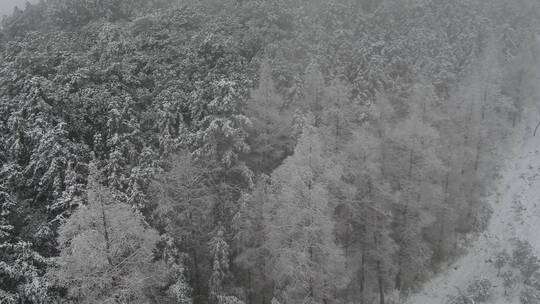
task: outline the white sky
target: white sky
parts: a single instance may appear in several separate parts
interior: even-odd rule
[[[25,2],[26,4],[27,0],[0,0],[0,18],[4,15],[8,15],[12,13],[15,6],[17,6],[22,9],[25,7]],[[36,2],[36,0],[31,0],[27,2]]]

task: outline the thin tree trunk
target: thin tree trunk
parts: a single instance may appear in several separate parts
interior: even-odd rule
[[[379,304],[385,304],[383,280],[382,272],[381,261],[379,258],[376,263],[377,278],[379,294]],[[373,237],[374,237],[374,242],[378,253],[379,250],[380,241],[376,232]]]
[[[377,262],[377,271],[378,281],[379,299],[379,304],[385,304],[384,290],[382,272],[380,263],[382,262],[378,261]]]
[[[378,129],[378,133],[380,139],[381,138],[383,137],[383,126],[382,128],[383,120],[383,115],[384,114],[380,113],[379,118],[379,124],[381,124]]]
[[[444,260],[445,254],[446,256],[444,243],[445,239],[445,216],[444,211],[445,210],[441,209],[440,223],[439,240],[439,246],[440,258]]]
[[[402,270],[401,268],[401,264],[399,264],[398,267],[398,271],[396,275],[395,282],[395,289],[401,293],[401,285],[402,287],[401,280],[401,274]]]
[[[367,153],[365,149],[363,155],[363,159],[364,167],[365,167],[367,163],[366,164],[367,160]]]
[[[444,193],[447,194],[448,194],[449,184],[450,171],[446,173],[446,175],[444,187]]]
[[[247,271],[248,279],[248,286],[247,297],[249,301],[247,302],[251,303],[254,303],[252,296],[253,295],[252,288],[252,278],[251,270],[249,270]]]
[[[427,118],[427,111],[426,102],[423,102],[422,106],[423,110],[422,117],[422,122],[425,123],[426,123],[427,119],[426,116]]]
[[[314,116],[314,126],[318,128],[320,124],[320,120],[319,105],[319,94],[318,91],[315,95],[315,100],[314,104],[311,105],[312,112]]]
[[[365,304],[365,258],[365,249],[363,246],[362,251],[361,259],[360,278],[360,304]]]
[[[314,290],[313,285],[314,285],[312,281],[314,280],[310,279],[309,282],[309,296],[312,300],[313,302],[314,298]]]
[[[483,121],[485,117],[485,104],[487,100],[487,88],[485,88],[482,102],[481,109],[481,120]]]
[[[534,136],[535,136],[537,131],[540,126],[540,121],[539,121],[535,128],[533,135]]]
[[[102,214],[102,218],[104,234],[105,243],[106,257],[109,265],[113,265],[111,256],[110,255],[110,242],[108,230],[108,226],[103,202],[101,200],[100,202]]]
[[[385,166],[386,157],[384,156],[386,155],[385,153],[384,144],[382,144],[381,147],[382,147],[381,154],[382,159],[381,166],[381,174],[383,179],[387,178],[386,177]]]
[[[191,255],[193,258],[193,269],[196,271],[190,271],[187,273],[191,273],[191,281],[193,282],[190,282],[194,288],[194,292],[196,296],[200,296],[202,294],[199,282],[199,268],[197,256],[198,256],[196,251],[194,247],[191,250]]]
[[[398,266],[397,264],[398,270],[395,279],[395,288],[399,291],[401,291],[402,283],[402,273],[403,255],[402,248],[401,246],[398,252]],[[401,215],[402,219],[402,233],[404,234],[407,228],[408,224],[408,201],[405,205],[405,206]]]
[[[339,115],[336,114],[336,126],[335,143],[335,150],[337,153],[338,149],[338,145],[340,133],[340,124]]]
[[[413,149],[410,150],[409,168],[408,174],[409,178],[410,180],[412,176],[413,164]]]
[[[481,139],[479,139],[479,141],[477,145],[476,154],[475,162],[474,167],[475,173],[478,170],[479,166],[480,155],[481,147]]]

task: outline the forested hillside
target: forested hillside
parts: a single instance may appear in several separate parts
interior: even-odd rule
[[[283,304],[318,303],[398,304],[467,250],[469,235],[485,231],[492,211],[486,201],[517,134],[523,134],[523,118],[538,109],[529,97],[536,84],[529,81],[537,69],[540,2],[533,0],[42,0],[3,19],[0,35],[0,303],[106,303]]]

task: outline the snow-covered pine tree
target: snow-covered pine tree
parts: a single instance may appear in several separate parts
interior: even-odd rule
[[[20,222],[20,217],[17,213],[17,204],[14,198],[0,185],[0,302],[10,304],[26,302],[38,303],[48,297],[47,291],[50,285],[43,278],[43,268],[50,265],[50,261],[35,251],[33,244],[24,241],[19,238],[14,230],[16,224]]]
[[[275,285],[276,291],[285,302],[294,301],[309,301],[320,303],[333,297],[336,290],[341,286],[345,279],[343,251],[336,243],[330,198],[327,187],[339,179],[339,167],[327,158],[317,129],[310,125],[306,125],[299,140],[294,154],[286,159],[282,165],[272,173],[272,196],[263,206],[265,239],[264,248],[268,253],[267,272]]]
[[[392,206],[397,199],[383,173],[382,168],[383,157],[381,156],[382,140],[378,135],[367,130],[355,131],[352,138],[343,149],[343,154],[339,159],[342,165],[345,184],[342,188],[343,197],[335,212],[338,223],[338,236],[345,249],[348,266],[354,273],[353,277],[355,284],[349,287],[361,303],[370,303],[376,298],[383,300],[387,291],[392,289],[395,272],[395,263],[394,258],[398,248],[394,240],[391,236],[391,226],[393,217]]]
[[[210,292],[210,300],[214,303],[218,304],[223,303],[221,299],[224,295],[227,276],[230,274],[229,271],[230,262],[229,253],[230,248],[225,239],[223,228],[224,227],[218,226],[214,236],[209,243],[212,260],[212,272],[210,276],[209,286]]]
[[[69,298],[80,303],[90,303],[110,301],[114,299],[121,301],[144,301],[147,297],[145,291],[157,285],[161,275],[157,270],[160,262],[154,262],[153,252],[159,239],[158,232],[149,227],[140,214],[136,213],[129,205],[116,201],[111,190],[99,184],[97,168],[92,164],[90,168],[90,176],[87,190],[88,194],[88,203],[79,207],[59,229],[58,241],[61,252],[57,260],[58,267],[50,269],[48,275],[56,280],[60,286],[66,288]]]
[[[303,98],[300,105],[302,110],[311,113],[314,117],[314,122],[315,126],[319,126],[323,109],[324,109],[326,100],[325,95],[325,81],[319,65],[315,60],[312,60],[305,70],[304,77]]]
[[[291,128],[292,118],[289,112],[285,110],[285,103],[283,99],[276,90],[272,76],[272,72],[269,59],[264,59],[260,65],[259,76],[259,80],[257,88],[251,91],[251,96],[247,104],[247,113],[253,124],[253,130],[247,140],[252,148],[249,154],[250,165],[256,173],[260,171],[269,174],[290,151],[292,144]]]

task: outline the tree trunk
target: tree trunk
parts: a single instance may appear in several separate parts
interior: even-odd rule
[[[254,303],[252,296],[253,294],[252,289],[253,291],[252,282],[252,278],[251,270],[249,270],[247,271],[248,279],[248,289],[247,294],[248,302],[250,303]]]
[[[381,168],[381,174],[383,179],[387,178],[386,177],[385,166],[386,157],[385,156],[385,151],[384,144],[381,145],[382,149],[381,152],[381,156],[382,160],[380,168]]]
[[[476,173],[479,167],[480,154],[481,148],[481,140],[479,140],[478,145],[477,143],[476,155],[474,167]]]
[[[379,138],[382,138],[383,136],[383,126],[382,128],[383,120],[383,115],[384,114],[380,113],[379,117],[379,121],[380,127],[379,125],[378,132]]]
[[[308,280],[310,281],[309,284],[309,296],[312,300],[313,302],[314,298],[314,291],[312,279]]]
[[[106,257],[109,265],[111,266],[113,265],[111,256],[110,255],[110,241],[108,231],[108,226],[103,202],[101,200],[100,202],[102,214],[102,219],[104,234],[105,243]]]
[[[382,272],[381,261],[379,258],[376,263],[377,278],[379,294],[379,304],[385,304],[383,280],[383,276]],[[377,232],[374,236],[374,243],[377,250],[378,252],[379,250],[380,240],[378,237]]]
[[[362,248],[361,262],[360,273],[360,279],[359,277],[360,283],[360,304],[366,304],[365,301],[365,248]]]
[[[427,119],[426,116],[427,118],[427,111],[426,102],[423,102],[422,105],[422,122],[425,123],[426,123]]]
[[[340,132],[340,123],[339,116],[340,115],[336,114],[336,125],[335,142],[335,150],[337,153],[338,149],[338,144]]]
[[[413,149],[411,149],[410,154],[409,165],[409,169],[408,174],[410,180],[412,176],[413,164]]]
[[[398,265],[398,271],[395,278],[395,289],[401,292],[401,288],[402,284],[401,279],[401,274],[402,270],[401,269],[401,265]]]
[[[535,128],[533,135],[534,136],[535,136],[537,131],[540,126],[540,122],[539,121]]]
[[[485,88],[482,102],[481,109],[481,120],[483,121],[485,117],[485,104],[487,100],[487,88]]]
[[[444,189],[444,193],[447,194],[448,194],[449,184],[449,182],[450,172],[447,172],[445,180]]]
[[[191,255],[193,259],[193,267],[194,271],[189,271],[190,277],[191,275],[191,280],[190,284],[195,288],[193,288],[194,296],[196,297],[200,296],[202,294],[201,285],[199,281],[199,265],[197,257],[198,256],[197,252],[194,247],[191,250]]]
[[[395,279],[395,288],[399,291],[401,291],[402,285],[402,269],[403,255],[402,248],[401,246],[398,252],[398,257],[397,266],[398,270]],[[408,203],[406,203],[403,210],[401,214],[402,220],[402,224],[401,228],[402,230],[399,234],[403,233],[404,234],[407,229],[408,223]]]
[[[379,304],[385,304],[384,291],[383,280],[381,268],[381,262],[379,261],[377,261],[377,271],[378,281],[379,299]]]
[[[318,91],[315,95],[315,99],[314,104],[311,105],[311,109],[314,116],[314,126],[318,128],[320,125],[320,113],[319,108],[320,110],[319,103],[319,94]]]
[[[441,260],[444,260],[445,254],[446,256],[445,247],[445,242],[444,244],[445,238],[445,215],[443,210],[441,210],[440,222],[439,241],[439,253]]]

